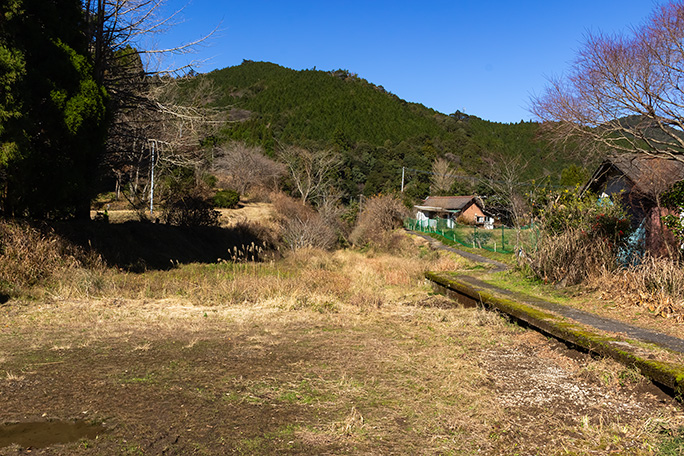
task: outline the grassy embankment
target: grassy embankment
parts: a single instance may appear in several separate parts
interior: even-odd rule
[[[508,290],[524,293],[544,299],[557,302],[621,321],[679,337],[684,323],[684,274],[677,264],[666,259],[652,258],[648,257],[638,266],[613,270],[597,269],[591,272],[582,285],[564,286],[534,278],[524,267],[527,258],[518,258],[514,255],[495,252],[485,249],[468,247],[436,233],[428,233],[432,237],[446,245],[495,260],[510,266],[509,271],[492,274],[485,268],[478,274],[476,270],[468,272],[485,281]]]

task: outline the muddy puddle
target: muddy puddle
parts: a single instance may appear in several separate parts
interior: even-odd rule
[[[41,448],[47,447],[51,445],[68,443],[77,441],[81,439],[93,439],[97,436],[106,432],[106,430],[102,425],[96,424],[92,424],[82,421],[46,421],[44,422],[31,422],[8,424],[0,425],[0,448],[16,444],[22,447]]]

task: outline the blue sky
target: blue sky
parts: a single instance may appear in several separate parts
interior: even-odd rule
[[[643,23],[662,0],[646,0],[502,1],[496,0],[348,1],[190,0],[167,0],[168,10],[184,7],[177,24],[165,34],[155,37],[161,47],[194,40],[219,25],[219,31],[193,54],[173,57],[165,65],[180,65],[192,59],[205,61],[198,70],[204,72],[240,64],[243,60],[268,61],[297,70],[315,68],[321,70],[346,69],[408,101],[420,103],[447,114],[457,110],[496,122],[515,122],[532,119],[529,109],[530,97],[543,91],[548,77],[560,75],[567,71],[588,32],[621,32]]]

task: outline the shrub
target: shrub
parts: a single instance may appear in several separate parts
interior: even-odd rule
[[[280,192],[271,197],[278,219],[278,223],[281,228],[283,241],[291,248],[295,250],[302,248],[312,248],[331,249],[337,244],[337,236],[334,228],[327,223],[323,217],[311,207]]]
[[[388,246],[387,242],[388,238],[387,234],[391,231],[402,226],[404,219],[408,216],[408,212],[400,198],[394,195],[379,195],[368,199],[357,219],[357,223],[350,236],[350,241],[356,246],[371,244],[378,246]]]
[[[614,246],[622,246],[627,240],[632,230],[629,222],[627,218],[621,214],[620,215],[601,213],[596,215],[590,231],[591,237],[600,238]]]
[[[336,245],[337,237],[333,229],[317,214],[306,219],[295,218],[287,221],[283,228],[283,239],[292,249],[309,248],[331,249]]]
[[[661,195],[663,206],[669,211],[662,217],[662,221],[679,243],[679,253],[683,254],[684,238],[684,217],[681,216],[684,211],[684,180],[675,183],[671,189]]]
[[[213,198],[213,203],[216,208],[234,208],[238,205],[240,198],[239,193],[234,190],[228,189],[226,190],[221,190],[217,191]]]
[[[165,206],[163,216],[166,223],[178,226],[217,226],[219,222],[220,213],[214,209],[213,204],[206,199],[200,196],[181,196],[166,202]]]

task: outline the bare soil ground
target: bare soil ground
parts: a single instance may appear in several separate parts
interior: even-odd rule
[[[462,260],[423,250],[417,255],[347,252],[300,252],[271,263],[253,264],[186,265],[173,270],[135,275],[116,273],[106,276],[99,296],[89,298],[54,290],[37,302],[10,301],[0,309],[0,423],[78,419],[101,423],[108,430],[94,439],[37,448],[14,446],[0,448],[0,454],[127,454],[312,454],[658,454],[670,434],[684,424],[681,406],[634,372],[608,361],[592,359],[483,310],[454,308],[448,299],[432,295],[421,277],[424,269],[467,267]]]

